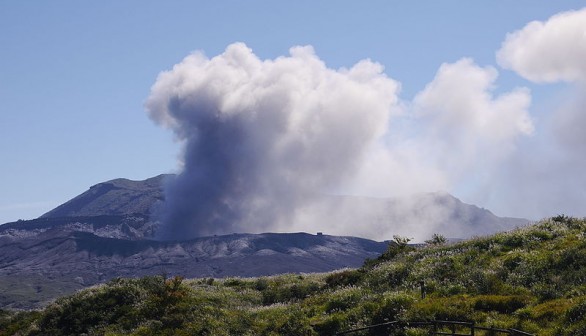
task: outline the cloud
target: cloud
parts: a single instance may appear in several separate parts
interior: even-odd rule
[[[244,44],[236,43],[227,47],[224,53],[210,59],[197,51],[169,70],[159,75],[146,104],[149,114],[154,121],[172,130],[184,146],[182,171],[166,188],[166,202],[159,211],[163,226],[159,233],[161,239],[183,238],[209,234],[261,230],[289,220],[294,210],[313,195],[335,187],[357,172],[368,150],[385,132],[397,98],[399,84],[385,75],[382,66],[369,60],[362,60],[349,69],[330,70],[315,54],[311,47],[293,47],[289,55],[272,60],[261,60]]]
[[[502,67],[513,70],[525,78],[535,82],[549,82],[566,81],[570,82],[586,80],[586,20],[586,8],[576,11],[563,12],[553,16],[544,22],[538,21],[531,22],[522,29],[508,35],[501,48],[497,53],[497,60]]]
[[[500,207],[505,211],[518,216],[530,216],[536,219],[561,213],[578,216],[584,215],[583,205],[586,198],[586,179],[583,173],[586,169],[586,137],[583,131],[586,127],[586,82],[586,9],[564,12],[553,16],[544,22],[537,21],[531,22],[521,29],[508,35],[497,55],[497,59],[500,65],[514,71],[526,79],[538,83],[570,82],[557,97],[558,101],[541,104],[549,107],[540,120],[540,137],[524,144],[522,150],[503,167],[500,175],[494,186],[501,199]]]
[[[528,88],[518,88],[498,95],[494,94],[498,72],[494,67],[479,67],[472,59],[464,58],[456,62],[442,64],[431,82],[409,102],[403,102],[401,114],[395,116],[385,137],[385,141],[370,149],[368,159],[364,161],[359,174],[349,189],[355,194],[386,197],[391,196],[402,196],[422,192],[454,190],[461,185],[470,185],[477,181],[490,179],[494,170],[514,152],[519,138],[533,134],[534,126],[529,111],[531,96]]]
[[[449,175],[449,180],[456,184],[465,175],[493,167],[513,151],[518,136],[529,135],[533,132],[534,127],[528,111],[532,99],[527,88],[520,88],[495,96],[493,92],[498,74],[495,68],[489,67],[481,68],[470,59],[464,58],[454,63],[442,65],[433,80],[413,99],[412,110],[421,130],[418,141],[419,151],[426,153],[425,157],[433,162],[437,169]]]

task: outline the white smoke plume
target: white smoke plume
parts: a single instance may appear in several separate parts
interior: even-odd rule
[[[160,124],[171,129],[184,145],[181,173],[166,186],[165,203],[158,211],[162,224],[158,234],[160,239],[185,239],[197,236],[235,232],[284,231],[314,231],[326,229],[334,234],[351,234],[378,239],[398,233],[409,233],[421,241],[437,229],[447,232],[462,232],[471,214],[465,212],[459,203],[442,194],[376,201],[353,198],[321,197],[329,193],[392,197],[449,189],[487,174],[513,150],[517,137],[532,133],[533,125],[527,111],[530,101],[529,91],[522,88],[496,96],[492,94],[497,76],[495,68],[482,68],[469,59],[442,65],[435,77],[411,103],[398,100],[399,83],[386,76],[381,65],[365,59],[349,69],[330,70],[315,54],[311,47],[293,47],[289,56],[261,61],[245,44],[237,43],[227,47],[223,54],[210,59],[198,52],[187,57],[170,71],[161,73],[146,104],[151,118]],[[499,228],[476,228],[469,235]],[[463,223],[446,227],[456,218]]]
[[[178,139],[184,143],[183,168],[176,178],[167,185],[164,205],[159,211],[163,225],[159,231],[160,239],[183,239],[201,235],[269,229],[290,221],[296,209],[308,202],[312,196],[335,188],[358,171],[369,149],[384,135],[398,97],[399,84],[385,75],[382,66],[368,60],[361,61],[349,69],[330,70],[315,54],[311,47],[293,47],[289,55],[272,60],[261,60],[244,44],[236,43],[227,47],[224,53],[211,59],[198,52],[187,57],[169,71],[159,75],[146,105],[152,119],[173,131]]]

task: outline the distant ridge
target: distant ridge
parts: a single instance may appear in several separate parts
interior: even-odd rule
[[[486,235],[508,230],[529,224],[529,219],[500,217],[487,210],[472,204],[467,204],[447,192],[418,193],[410,196],[389,198],[379,198],[356,196],[343,196],[321,195],[313,198],[312,203],[305,204],[301,212],[306,216],[297,218],[288,231],[299,231],[312,232],[317,228],[324,227],[323,223],[331,223],[336,225],[327,225],[328,234],[340,235],[365,236],[365,228],[370,228],[388,239],[394,234],[411,235],[420,227],[425,227],[427,231],[441,234],[445,236],[457,238],[467,238],[479,235]],[[163,174],[141,181],[136,181],[120,178],[97,184],[91,187],[86,191],[43,215],[39,218],[62,218],[102,216],[140,215],[149,221],[153,210],[164,201],[164,179],[173,178],[172,174]],[[135,237],[149,237],[138,232]],[[150,228],[143,233],[150,232],[155,228]],[[231,232],[218,232],[219,235]]]
[[[110,216],[43,218],[0,225],[0,309],[12,308],[25,309],[40,307],[56,297],[71,293],[80,288],[107,281],[116,277],[135,277],[161,274],[178,275],[186,277],[209,277],[220,278],[234,276],[244,277],[294,273],[325,272],[341,268],[361,266],[366,258],[375,258],[385,250],[388,244],[360,238],[294,233],[235,234],[199,238],[185,241],[154,241],[147,238],[151,226],[146,218],[134,215]]]

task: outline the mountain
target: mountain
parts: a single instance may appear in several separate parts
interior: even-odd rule
[[[323,197],[320,201],[313,203],[307,211],[311,216],[320,220],[329,220],[337,226],[344,229],[346,234],[365,236],[360,232],[365,227],[372,227],[373,236],[391,237],[396,234],[413,237],[418,241],[422,241],[430,237],[432,233],[438,233],[447,237],[460,238],[470,238],[474,236],[481,236],[511,229],[529,224],[528,220],[519,218],[499,217],[488,210],[463,202],[457,198],[445,192],[435,192],[433,193],[421,193],[403,197],[387,198],[375,198],[348,196]],[[362,224],[357,227],[356,223]]]
[[[447,193],[421,193],[405,197],[383,198],[323,195],[308,197],[309,201],[302,205],[295,217],[278,231],[296,231],[313,232],[321,230],[333,235],[349,235],[377,239],[388,239],[396,234],[408,236],[420,241],[427,239],[433,233],[438,233],[448,237],[463,238],[489,234],[526,225],[530,222],[526,219],[499,217],[488,210],[466,203]],[[87,191],[41,216],[46,219],[53,219],[65,217],[114,216],[125,215],[139,215],[147,220],[152,210],[164,200],[163,182],[174,175],[160,175],[143,181],[133,181],[125,179],[116,179],[94,185]],[[120,227],[114,220],[107,230],[103,229],[96,234],[100,236],[135,239],[148,237],[155,229],[152,222],[138,229],[126,226]]]
[[[27,308],[41,305],[51,299],[84,287],[119,277],[133,277],[163,273],[191,277],[263,276],[284,273],[324,272],[347,267],[358,267],[367,259],[380,255],[389,244],[351,236],[360,236],[364,227],[374,228],[374,236],[381,240],[390,238],[394,234],[414,234],[424,226],[447,236],[462,238],[499,231],[526,224],[527,220],[500,218],[484,209],[464,203],[449,194],[421,194],[407,198],[379,199],[359,197],[321,196],[306,208],[289,231],[314,232],[319,223],[328,223],[328,234],[288,233],[261,233],[231,234],[174,241],[157,241],[153,239],[158,224],[151,220],[151,212],[163,198],[162,186],[167,175],[161,175],[142,181],[117,179],[94,185],[85,192],[36,219],[26,220],[0,225],[0,307]]]
[[[134,181],[121,178],[97,184],[89,188],[89,190],[72,199],[41,216],[43,218],[86,216],[111,215],[131,214],[136,213],[149,214],[153,206],[158,202],[163,201],[163,195],[162,186],[165,178],[173,175],[167,175],[163,174],[143,181]]]

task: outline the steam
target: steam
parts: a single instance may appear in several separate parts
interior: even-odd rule
[[[520,88],[498,95],[492,94],[498,74],[495,68],[477,66],[471,58],[443,64],[431,82],[410,103],[398,99],[399,84],[385,75],[382,66],[369,60],[362,60],[349,69],[329,69],[315,54],[311,47],[293,47],[289,56],[262,61],[243,43],[229,45],[224,53],[211,59],[198,52],[187,57],[170,71],[160,74],[146,104],[151,118],[161,125],[170,129],[183,144],[182,170],[165,188],[165,202],[158,211],[161,226],[158,233],[159,239],[185,239],[197,236],[235,232],[284,231],[315,231],[327,229],[329,233],[350,234],[379,239],[398,233],[409,233],[421,241],[437,229],[450,233],[465,230],[466,215],[459,212],[459,203],[444,195],[419,196],[376,202],[352,198],[323,197],[324,193],[386,197],[403,197],[429,191],[447,190],[484,178],[514,151],[517,137],[532,134],[533,126],[528,110],[531,98],[528,89]],[[498,229],[488,227],[475,229],[470,235]],[[463,221],[460,226],[446,227],[457,217]]]
[[[330,70],[315,54],[311,47],[293,47],[289,55],[272,60],[261,60],[243,43],[229,45],[224,53],[210,59],[198,52],[187,57],[170,71],[162,73],[156,81],[146,105],[151,118],[161,125],[171,129],[184,146],[181,172],[165,188],[165,202],[158,213],[163,224],[158,233],[160,239],[182,239],[204,235],[244,231],[257,231],[287,224],[293,219],[296,209],[309,202],[314,195],[334,189],[359,171],[367,153],[384,135],[397,100],[398,83],[386,76],[381,65],[365,59],[349,69]]]

